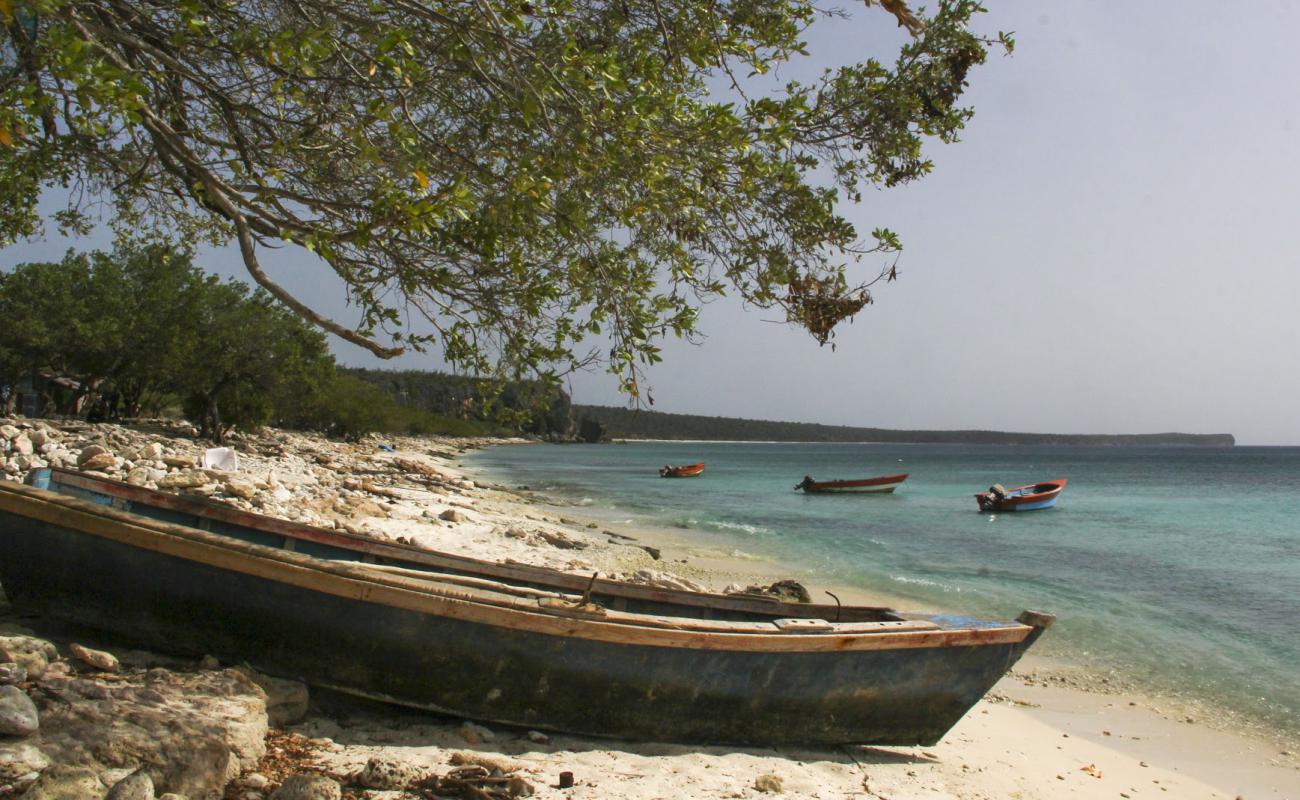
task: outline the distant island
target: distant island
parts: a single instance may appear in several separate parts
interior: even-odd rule
[[[596,424],[605,439],[649,439],[739,441],[928,443],[1039,445],[1043,444],[1132,446],[1179,445],[1228,447],[1236,445],[1233,434],[1154,433],[1150,434],[1061,434],[963,430],[900,430],[677,414],[603,406],[575,405],[573,414],[580,422],[579,430],[596,431]]]

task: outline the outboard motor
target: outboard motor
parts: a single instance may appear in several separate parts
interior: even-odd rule
[[[995,483],[989,488],[989,492],[995,496],[999,500],[1004,500],[1007,496],[1007,490],[1000,484]]]

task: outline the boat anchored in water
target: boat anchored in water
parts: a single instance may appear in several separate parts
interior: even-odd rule
[[[802,490],[807,493],[891,493],[909,477],[907,473],[893,475],[881,476],[863,479],[845,480],[816,481],[810,476],[805,476],[802,482],[795,485],[794,490]]]
[[[1055,506],[1068,480],[1063,478],[1007,489],[996,483],[988,491],[975,494],[981,512],[1009,512],[1045,509]]]
[[[659,473],[661,477],[670,478],[693,477],[697,477],[704,471],[705,463],[702,462],[694,464],[677,466],[670,465],[666,465],[660,468]]]

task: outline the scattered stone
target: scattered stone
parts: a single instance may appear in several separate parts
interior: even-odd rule
[[[370,758],[357,776],[357,781],[366,788],[381,790],[400,790],[419,777],[419,770],[411,764],[396,759],[380,756]]]
[[[526,733],[526,738],[530,741],[537,744],[549,744],[550,740],[548,735],[539,731],[531,730]]]
[[[342,794],[340,783],[326,776],[313,774],[298,774],[289,777],[270,796],[270,800],[341,800]]]
[[[101,453],[85,459],[83,450],[82,456],[78,460],[78,468],[84,471],[103,471],[112,469],[116,466],[117,462],[116,458],[110,453]]]
[[[495,738],[495,734],[490,730],[473,722],[465,721],[459,730],[460,737],[470,744],[478,744],[486,742],[492,742]]]
[[[282,727],[301,721],[307,714],[309,703],[309,689],[303,682],[270,676],[248,669],[240,669],[251,681],[259,686],[266,694],[266,701],[270,724],[276,727]]]
[[[73,642],[69,647],[69,652],[77,659],[89,665],[106,672],[117,672],[120,668],[120,664],[117,658],[110,653],[85,647]]]
[[[27,672],[26,668],[15,662],[8,662],[6,663],[0,663],[0,685],[9,685],[21,683],[27,680]]]
[[[269,785],[270,780],[266,775],[256,772],[251,772],[245,774],[238,779],[237,783],[246,788],[259,791],[264,789]]]
[[[17,783],[26,776],[32,775],[30,782],[34,781],[36,775],[50,767],[51,761],[38,747],[25,740],[10,740],[0,744],[0,786]]]
[[[38,730],[40,724],[38,710],[29,696],[15,685],[0,686],[0,735],[9,736],[29,736]]]
[[[250,499],[257,493],[258,489],[252,481],[244,478],[228,478],[223,487],[223,492],[227,495],[244,499]]]
[[[12,440],[12,449],[14,453],[24,456],[30,456],[36,451],[33,443],[27,435],[20,435]]]
[[[585,549],[589,547],[589,542],[573,539],[560,532],[543,530],[539,530],[535,533],[540,539],[553,546],[562,549]]]
[[[26,791],[22,796],[22,800],[91,800],[102,797],[104,788],[95,772],[87,767],[61,764],[47,768],[40,776]]]
[[[200,470],[186,470],[168,475],[157,482],[160,489],[191,489],[201,487],[210,482],[207,474]]]
[[[103,800],[155,800],[155,791],[153,781],[146,770],[140,769],[115,783],[105,796]]]
[[[77,458],[77,466],[84,469],[87,462],[95,458],[105,455],[112,455],[111,451],[106,447],[96,444],[92,444],[82,448]]]
[[[803,585],[793,580],[782,580],[766,586],[752,585],[739,594],[755,594],[765,596],[774,597],[784,602],[811,603],[812,599],[810,594]]]
[[[523,766],[520,762],[497,756],[465,751],[457,751],[450,756],[450,763],[455,766],[466,766],[470,765],[483,767],[491,772],[498,772],[504,775],[522,770]]]
[[[773,774],[765,774],[757,777],[755,781],[754,788],[758,791],[769,793],[781,793],[783,790],[783,780],[780,776]]]
[[[662,554],[660,549],[658,548],[646,545],[640,545],[641,549],[648,553],[654,561],[661,560]]]
[[[465,515],[455,509],[448,509],[439,514],[439,519],[450,522],[457,523],[461,522],[465,520]]]

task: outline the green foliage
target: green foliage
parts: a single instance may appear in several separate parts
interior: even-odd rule
[[[36,202],[42,187],[79,184],[89,197],[113,197],[123,229],[168,231],[187,241],[236,239],[252,278],[306,319],[384,354],[437,344],[451,363],[469,374],[552,378],[560,371],[600,362],[621,377],[624,390],[638,396],[643,368],[660,360],[659,339],[695,334],[697,305],[727,292],[761,308],[779,307],[822,342],[871,299],[867,286],[886,275],[876,263],[854,278],[855,260],[898,251],[898,238],[882,226],[864,238],[838,209],[870,188],[899,185],[929,172],[924,141],[953,142],[972,113],[959,103],[969,70],[986,58],[986,45],[1011,46],[1007,36],[985,39],[969,29],[981,7],[971,0],[943,0],[918,19],[898,0],[882,4],[912,35],[889,63],[873,58],[778,87],[761,76],[807,55],[802,34],[823,12],[810,0],[569,0],[339,5],[331,0],[154,3],[143,0],[4,0],[0,32],[0,243],[38,231]],[[307,249],[344,280],[362,318],[359,332],[320,317],[272,282],[258,264],[259,251],[286,243]],[[86,220],[74,206],[58,218],[63,227],[80,228]],[[589,336],[609,342],[607,348],[587,350]],[[374,342],[387,334],[397,349]]]
[[[280,422],[289,426],[319,430],[331,435],[354,440],[371,433],[418,435],[485,436],[501,432],[497,428],[478,421],[460,420],[401,405],[386,391],[376,384],[340,371],[297,409],[297,416],[279,418]]]
[[[449,419],[461,420],[494,429],[529,433],[550,438],[566,438],[572,431],[571,403],[567,394],[554,385],[537,381],[496,382],[426,371],[390,371],[389,370],[346,369],[346,374],[380,387],[400,405]]]

